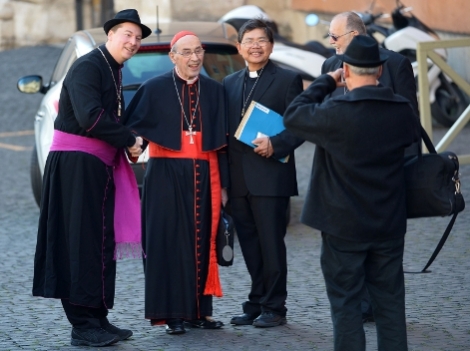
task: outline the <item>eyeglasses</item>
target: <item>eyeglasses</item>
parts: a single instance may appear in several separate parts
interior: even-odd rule
[[[337,36],[330,33],[328,33],[328,36],[331,37],[334,42],[336,42],[339,38],[351,33],[355,32],[353,31],[349,31],[351,32],[348,32],[344,34]]]
[[[241,42],[241,44],[248,48],[250,48],[256,45],[257,45],[260,47],[265,47],[270,41],[267,39],[259,39],[258,41],[248,40]]]
[[[187,50],[183,50],[183,52],[180,52],[174,51],[174,53],[178,54],[184,57],[185,58],[189,58],[194,54],[199,57],[200,57],[204,54],[205,50],[203,49],[197,49],[193,51]]]

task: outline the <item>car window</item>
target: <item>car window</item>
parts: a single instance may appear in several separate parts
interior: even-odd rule
[[[75,41],[71,37],[65,45],[59,58],[57,62],[51,78],[50,86],[52,87],[54,85],[63,78],[70,67],[77,58],[75,47]]]
[[[207,75],[216,80],[220,82],[228,75],[237,71],[245,67],[245,62],[241,56],[238,53],[235,48],[231,49],[215,48],[207,48],[205,54],[203,67],[202,74]]]
[[[163,51],[147,51],[139,52],[130,59],[126,61],[122,70],[125,101],[128,105],[136,91],[142,83],[149,79],[167,72],[171,70],[174,66],[169,57],[167,49]],[[224,77],[245,67],[245,63],[234,47],[217,46],[219,47],[206,47],[204,58],[203,68],[200,73],[221,82]]]
[[[138,53],[125,63],[122,70],[123,80],[123,85],[127,86],[135,84],[140,84],[147,80],[170,70],[174,66],[169,58],[168,53],[164,52],[146,52],[144,53]]]

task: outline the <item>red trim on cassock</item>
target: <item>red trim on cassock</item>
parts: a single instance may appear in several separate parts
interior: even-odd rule
[[[166,149],[152,142],[149,143],[149,157],[156,158],[181,158],[205,160],[209,162],[212,212],[211,225],[210,250],[210,255],[208,273],[205,286],[204,295],[212,295],[219,297],[223,297],[218,268],[216,250],[216,240],[217,230],[219,222],[221,209],[221,186],[218,162],[217,151],[202,152],[202,133],[198,131],[192,136],[195,144],[189,144],[190,136],[186,135],[186,131],[182,130],[182,146],[181,151],[175,152],[176,151]]]

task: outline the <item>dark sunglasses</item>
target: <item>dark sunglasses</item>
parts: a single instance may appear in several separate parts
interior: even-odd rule
[[[332,38],[335,42],[341,37],[354,32],[355,31],[352,31],[348,32],[344,34],[337,36],[330,33],[328,33],[328,36]]]

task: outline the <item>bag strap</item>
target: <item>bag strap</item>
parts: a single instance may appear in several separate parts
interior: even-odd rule
[[[429,273],[432,272],[427,270],[429,267],[433,262],[439,253],[447,239],[452,229],[459,211],[457,211],[458,206],[456,206],[456,210],[455,210],[451,220],[450,221],[433,253],[424,268],[420,271],[405,271],[404,273],[420,274],[421,273]],[[457,196],[455,201],[460,202],[463,198],[461,196]]]
[[[421,137],[425,144],[425,145],[429,152],[430,153],[436,154],[437,152],[432,142],[425,129],[420,124],[421,133]]]
[[[457,208],[460,206],[456,206],[453,215],[442,236],[433,253],[424,268],[420,271],[405,271],[404,273],[420,274],[421,273],[429,273],[432,272],[427,270],[433,262],[439,253],[446,241],[452,229],[458,214]],[[437,153],[433,144],[425,130],[422,126],[420,126],[421,130],[421,136],[427,148],[430,153]],[[462,197],[457,195],[458,188],[456,194],[456,202],[462,201]]]
[[[433,262],[439,253],[447,239],[455,222],[456,218],[458,214],[459,213],[455,212],[452,217],[451,221],[450,221],[433,253],[424,268],[420,271],[405,271],[404,273],[416,274],[425,273],[429,273],[433,271],[427,270],[429,267]]]

